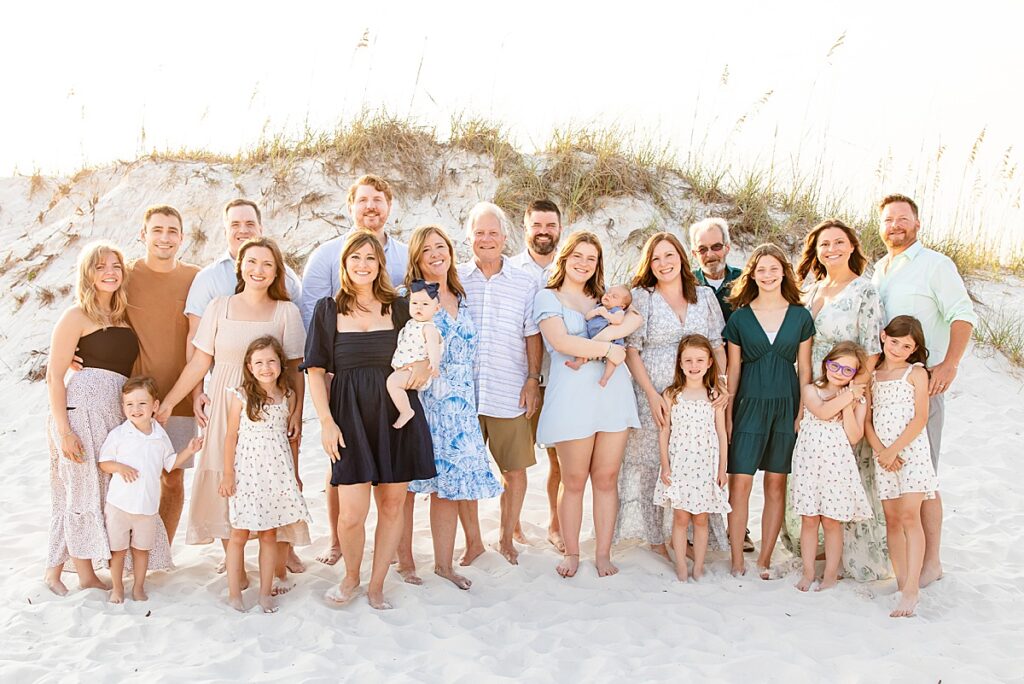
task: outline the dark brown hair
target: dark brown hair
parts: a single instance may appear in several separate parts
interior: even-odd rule
[[[249,367],[250,361],[253,354],[264,349],[272,349],[279,359],[281,370],[275,384],[286,398],[291,392],[291,383],[287,370],[287,363],[282,346],[276,337],[269,335],[265,335],[253,340],[245,350],[242,372],[242,383],[240,387],[245,397],[246,409],[246,414],[250,421],[261,421],[264,415],[264,409],[269,401],[269,397],[253,374]]]
[[[760,259],[767,256],[774,257],[783,267],[783,281],[781,287],[781,294],[791,305],[802,306],[802,298],[791,263],[782,249],[772,243],[765,243],[755,248],[743,269],[741,275],[734,280],[727,301],[736,309],[748,305],[759,295],[759,290],[753,275]]]
[[[703,384],[710,399],[718,395],[719,389],[719,375],[721,371],[716,361],[711,343],[705,336],[698,334],[692,334],[683,337],[679,343],[675,357],[675,365],[673,381],[666,389],[666,395],[669,400],[674,403],[676,398],[685,387],[686,383],[685,374],[681,367],[683,352],[689,348],[697,348],[707,351],[711,364],[703,378]]]
[[[911,337],[916,345],[916,349],[906,358],[909,364],[919,363],[926,366],[929,354],[927,347],[922,325],[917,318],[907,315],[902,315],[894,317],[882,331],[889,337]],[[884,343],[879,359],[879,365],[885,360]]]
[[[867,260],[864,254],[858,237],[855,231],[837,218],[829,218],[816,225],[805,238],[800,261],[796,269],[796,274],[800,282],[807,278],[808,274],[813,274],[815,280],[822,280],[826,275],[826,269],[817,256],[817,242],[820,235],[826,229],[834,228],[842,230],[850,241],[853,250],[849,258],[849,267],[857,275],[862,275],[867,265]]]
[[[447,287],[451,292],[464,299],[466,294],[459,278],[456,266],[456,254],[452,241],[443,229],[434,223],[418,227],[414,230],[408,244],[408,264],[404,284],[406,290],[411,292],[410,285],[413,280],[426,280],[418,263],[424,249],[426,241],[432,233],[437,235],[446,243],[450,256],[450,263],[447,274]]]
[[[524,220],[528,219],[531,213],[536,212],[555,212],[558,218],[559,225],[561,225],[561,213],[558,206],[554,202],[547,199],[535,199],[529,203],[524,214]]]
[[[143,230],[145,230],[149,219],[154,215],[158,214],[175,217],[178,220],[179,228],[183,229],[183,223],[181,215],[177,209],[168,205],[155,205],[147,208],[144,214],[143,223]]]
[[[597,262],[595,272],[584,285],[584,293],[595,299],[600,299],[604,294],[603,251],[599,238],[593,233],[588,231],[577,231],[569,236],[560,249],[546,287],[548,289],[559,289],[563,284],[565,279],[566,263],[569,257],[579,244],[585,243],[594,246],[597,250]]]
[[[379,265],[378,273],[372,285],[372,292],[375,299],[381,303],[381,315],[389,313],[392,304],[397,298],[397,294],[390,280],[386,267],[386,257],[381,243],[372,232],[364,230],[353,230],[345,240],[339,262],[339,278],[340,286],[335,298],[339,314],[346,315],[356,310],[368,311],[358,303],[356,291],[347,272],[346,263],[350,255],[367,244],[371,245]]]
[[[384,194],[389,205],[392,203],[393,196],[390,184],[382,177],[372,174],[365,174],[354,181],[348,190],[346,204],[351,205],[354,201],[356,192],[359,186],[365,185],[373,187],[375,190]]]
[[[125,396],[131,392],[140,389],[147,391],[152,398],[159,400],[158,390],[156,381],[150,376],[137,375],[130,378],[122,385],[121,392],[122,396]]]
[[[224,217],[226,218],[228,211],[232,208],[240,206],[247,206],[252,208],[255,212],[258,224],[262,225],[261,213],[259,208],[256,203],[250,200],[242,198],[238,198],[230,201],[224,206],[223,213]]]
[[[820,388],[825,387],[828,381],[827,374],[826,363],[835,360],[844,356],[854,356],[857,360],[857,367],[858,371],[864,369],[868,362],[866,353],[863,347],[852,341],[842,341],[834,346],[823,359],[820,368],[820,376],[814,380],[813,384]]]
[[[275,263],[275,279],[268,287],[267,291],[270,298],[277,301],[290,301],[286,283],[286,274],[283,256],[276,242],[270,238],[257,238],[248,240],[239,247],[235,265],[236,283],[235,293],[241,293],[245,288],[245,283],[242,276],[242,264],[247,250],[256,247],[266,248],[272,252]]]
[[[697,303],[697,281],[690,267],[686,251],[678,238],[670,232],[658,232],[651,236],[646,242],[634,276],[630,286],[634,288],[640,287],[650,290],[656,286],[658,281],[652,270],[651,262],[653,258],[653,253],[658,244],[664,241],[669,242],[678,252],[681,264],[681,286],[684,297],[691,305]]]
[[[878,207],[880,213],[888,204],[901,202],[906,203],[910,206],[915,219],[915,220],[919,219],[918,207],[914,200],[907,196],[902,194],[889,194],[880,201]]]

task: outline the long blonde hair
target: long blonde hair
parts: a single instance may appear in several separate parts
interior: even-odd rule
[[[404,284],[407,291],[411,292],[410,286],[413,280],[426,280],[419,265],[419,261],[424,249],[427,238],[432,234],[436,234],[446,243],[450,256],[450,262],[446,278],[448,289],[460,298],[465,298],[466,294],[459,278],[456,266],[456,255],[452,241],[446,233],[438,224],[428,224],[416,228],[412,234],[408,246],[408,264]]]
[[[367,311],[358,302],[355,288],[348,274],[346,267],[347,258],[354,252],[367,244],[371,245],[379,265],[378,273],[372,285],[372,292],[375,299],[381,303],[381,315],[389,313],[391,305],[397,298],[397,294],[390,280],[386,267],[386,257],[381,243],[372,232],[358,229],[350,233],[343,246],[339,262],[339,278],[340,286],[335,298],[340,315],[347,315],[355,310]]]
[[[599,239],[594,233],[587,231],[579,231],[571,234],[559,251],[546,287],[548,289],[559,289],[565,281],[566,264],[569,257],[579,244],[584,243],[594,246],[597,251],[597,262],[594,274],[588,279],[583,288],[585,294],[595,299],[600,299],[604,294],[603,250]]]
[[[94,241],[84,246],[77,261],[77,281],[75,289],[75,302],[91,322],[104,327],[125,325],[127,321],[127,304],[126,287],[128,276],[123,252],[115,244],[105,241]],[[95,269],[111,254],[115,255],[122,268],[122,284],[112,295],[108,312],[101,308],[95,286]]]

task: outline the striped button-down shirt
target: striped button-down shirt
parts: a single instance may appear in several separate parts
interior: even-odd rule
[[[540,266],[533,258],[528,249],[524,249],[522,252],[509,258],[508,262],[514,266],[521,269],[536,279],[538,290],[545,288],[555,265],[554,259],[547,267]],[[550,371],[550,355],[545,347],[543,347],[540,386],[546,387]]]
[[[958,320],[977,325],[977,317],[963,280],[951,258],[925,247],[919,240],[894,257],[888,255],[877,261],[872,279],[881,297],[886,322],[899,315],[912,315],[921,322],[929,355],[929,365],[936,365],[944,360],[948,350],[951,323]]]
[[[503,257],[501,270],[489,279],[478,269],[475,262],[465,263],[458,268],[460,278],[466,290],[466,304],[478,333],[478,348],[475,366],[475,380],[478,414],[500,418],[514,418],[525,413],[525,408],[519,406],[519,397],[528,375],[526,338],[540,333],[533,319],[533,302],[538,289],[536,279],[522,270],[512,266],[507,258]]]

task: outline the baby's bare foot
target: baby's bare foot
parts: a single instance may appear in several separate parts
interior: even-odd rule
[[[392,427],[396,429],[400,429],[412,419],[415,415],[415,411],[411,410],[405,412],[401,412]]]
[[[611,563],[610,558],[604,557],[599,557],[595,559],[595,563],[599,577],[605,577],[617,574],[619,571],[615,565]]]
[[[470,566],[475,560],[477,558],[485,552],[485,548],[481,545],[477,544],[471,544],[473,545],[468,545],[459,563],[462,566]]]
[[[468,590],[472,583],[469,579],[454,572],[451,567],[444,569],[435,567],[435,574],[450,581],[461,590]]]

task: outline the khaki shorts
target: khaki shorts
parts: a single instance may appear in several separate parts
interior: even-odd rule
[[[524,414],[514,418],[502,418],[480,415],[479,420],[484,440],[501,472],[506,472],[526,469],[536,463],[533,438],[529,419]]]
[[[148,551],[154,547],[155,543],[158,514],[146,515],[128,513],[107,502],[105,509],[105,517],[110,551],[124,551],[130,547],[137,550]]]

